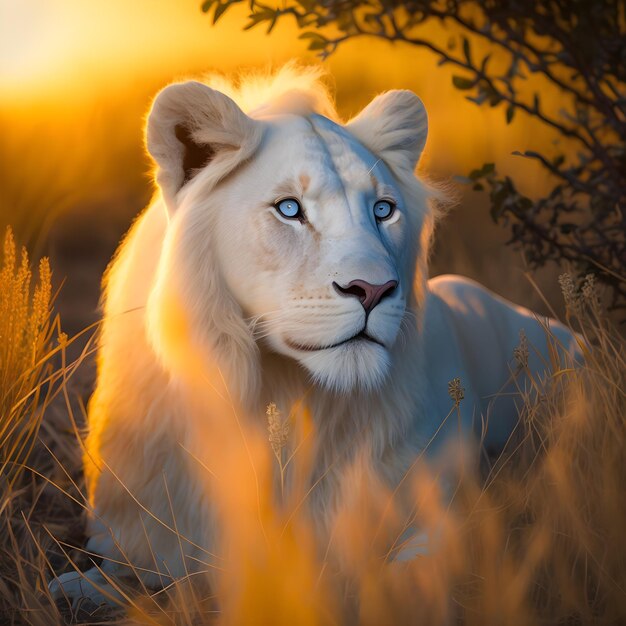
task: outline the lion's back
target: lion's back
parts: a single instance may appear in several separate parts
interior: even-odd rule
[[[460,276],[445,275],[429,280],[424,330],[427,369],[426,373],[436,409],[444,414],[451,402],[448,392],[448,381],[458,377],[466,392],[460,408],[467,413],[467,419],[480,429],[481,417],[489,413],[491,420],[491,441],[496,448],[503,444],[517,420],[519,408],[514,393],[518,385],[525,385],[521,377],[513,384],[512,379],[518,367],[513,351],[521,344],[520,332],[525,336],[528,346],[527,367],[521,375],[531,374],[540,379],[550,370],[552,357],[558,352],[565,359],[577,355],[578,349],[572,332],[558,321],[540,316],[495,294],[476,282]],[[555,351],[551,349],[553,345],[559,348]]]

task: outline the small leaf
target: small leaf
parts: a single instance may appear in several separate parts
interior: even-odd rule
[[[324,37],[318,33],[310,31],[306,31],[308,32],[303,33],[298,36],[299,39],[320,39],[326,41],[327,41],[325,37]]]
[[[205,0],[202,4],[201,9],[204,13],[208,12],[212,6],[217,0]]]
[[[269,15],[266,11],[261,11],[249,15],[249,21],[243,29],[244,30],[248,30],[258,25],[258,24],[271,18],[271,12]]]
[[[515,108],[512,104],[507,107],[506,112],[506,124],[510,124],[513,119],[515,112]]]
[[[317,50],[322,50],[326,49],[327,45],[327,42],[317,41],[311,41],[308,46],[308,50],[314,51]]]
[[[297,24],[299,28],[304,28],[310,25],[315,22],[315,17],[310,16],[307,14],[301,14],[303,15],[297,14],[295,17]]]
[[[328,46],[329,42],[327,39],[318,33],[312,32],[305,32],[299,36],[299,39],[309,39],[311,40],[308,46],[308,50],[324,50]]]
[[[461,76],[456,75],[452,77],[453,85],[458,89],[462,90],[466,90],[471,88],[475,85],[475,81]]]
[[[479,169],[475,169],[470,172],[469,178],[474,181],[494,173],[495,171],[495,163],[486,163]]]
[[[276,12],[271,19],[271,21],[266,32],[266,34],[270,35],[277,22],[278,17],[278,13]]]
[[[224,3],[226,4],[220,4],[216,7],[213,19],[213,24],[216,24],[222,15],[230,8],[230,4],[228,3]]]
[[[487,94],[483,91],[482,91],[476,96],[466,96],[466,99],[476,104],[481,105],[487,98]]]
[[[469,40],[465,37],[463,37],[463,49],[464,55],[466,59],[469,64],[472,64]]]

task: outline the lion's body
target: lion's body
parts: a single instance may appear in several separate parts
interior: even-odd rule
[[[332,516],[343,472],[353,455],[364,451],[372,470],[390,485],[396,484],[436,432],[453,405],[447,383],[458,376],[466,394],[460,405],[463,431],[468,435],[490,413],[486,444],[500,448],[518,419],[514,403],[504,398],[490,410],[491,396],[506,389],[521,328],[538,351],[529,360],[529,372],[547,370],[549,352],[543,325],[528,311],[512,305],[465,279],[444,276],[428,282],[426,263],[433,219],[428,203],[429,189],[412,174],[425,140],[425,116],[420,101],[406,91],[382,96],[345,128],[319,114],[327,103],[310,83],[295,94],[283,94],[248,118],[223,96],[196,83],[172,86],[157,98],[148,126],[148,147],[158,164],[161,193],[134,225],[110,267],[106,281],[97,388],[91,402],[85,465],[90,498],[96,514],[90,525],[91,549],[113,558],[121,550],[134,564],[176,577],[206,560],[214,541],[220,485],[208,486],[206,472],[230,467],[231,446],[224,442],[242,429],[263,433],[265,405],[274,401],[285,415],[299,402],[305,403],[315,431],[310,477],[317,487],[309,498],[311,515],[322,529]],[[397,286],[373,308],[365,311],[361,291],[344,287],[354,278],[377,286],[391,279]],[[208,166],[189,170],[184,164],[193,156],[178,131],[180,123],[189,123],[195,144],[210,148]],[[306,208],[306,219],[291,220],[277,214],[276,204],[282,196],[297,197]],[[398,205],[391,220],[373,220],[368,208],[378,196]],[[572,337],[562,326],[551,325],[566,350]],[[452,431],[445,425],[433,447]]]

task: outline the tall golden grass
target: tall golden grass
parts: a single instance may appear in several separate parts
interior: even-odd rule
[[[584,366],[559,361],[554,349],[550,375],[541,380],[534,378],[518,390],[523,407],[520,424],[502,456],[483,463],[480,474],[466,460],[474,451],[451,449],[447,468],[418,459],[398,490],[393,492],[370,476],[358,456],[346,473],[342,502],[328,541],[322,542],[307,516],[306,499],[314,496],[315,485],[305,479],[313,429],[304,402],[291,411],[268,406],[268,431],[263,442],[251,434],[248,450],[264,445],[266,463],[250,473],[245,457],[230,459],[214,496],[224,512],[223,528],[216,550],[220,559],[206,565],[206,573],[192,574],[157,591],[111,579],[123,599],[117,608],[57,605],[49,597],[46,584],[53,572],[93,566],[99,561],[83,550],[82,522],[88,507],[80,486],[80,432],[75,425],[67,375],[74,366],[60,363],[65,401],[56,407],[41,401],[41,378],[33,377],[18,397],[33,393],[29,411],[22,414],[22,445],[1,446],[4,461],[22,466],[25,452],[33,448],[22,483],[3,483],[1,610],[11,624],[99,623],[105,619],[127,624],[242,624],[360,624],[364,626],[387,624],[537,624],[617,625],[626,621],[626,501],[623,481],[626,476],[626,385],[625,340],[604,315],[591,278],[580,285],[566,276],[561,280],[571,326],[579,333],[585,356]],[[300,438],[301,478],[279,488],[269,480],[272,467],[281,474],[294,457],[285,458],[284,441],[290,436]],[[28,297],[18,288],[7,314],[26,300],[31,311],[43,296]],[[525,369],[528,348],[523,339],[515,353],[519,373]],[[462,399],[460,380],[451,390],[451,413]],[[420,553],[405,562],[392,557],[404,547]],[[417,529],[428,541],[419,550],[407,529]],[[12,280],[21,273],[5,247],[5,268],[13,263]],[[441,487],[443,471],[454,495],[452,503]],[[38,432],[42,409],[47,413]]]
[[[14,482],[20,477],[20,464],[28,455],[37,433],[50,387],[43,384],[49,369],[48,356],[52,348],[53,326],[50,319],[50,312],[52,293],[50,266],[46,257],[39,263],[39,278],[33,292],[31,288],[32,274],[27,252],[23,248],[19,256],[11,229],[7,229],[4,241],[0,270],[0,451],[0,477]]]
[[[23,584],[25,595],[31,595],[32,588],[23,578],[22,560],[27,557],[21,552],[15,528],[22,525],[20,517],[28,512],[28,496],[34,496],[37,490],[31,487],[24,475],[24,466],[33,448],[45,409],[50,400],[52,388],[48,379],[51,369],[48,358],[52,347],[53,325],[50,319],[52,293],[50,268],[46,258],[40,262],[38,283],[32,291],[32,274],[26,250],[18,251],[11,229],[6,229],[0,265],[0,492],[2,496],[0,503],[0,549],[2,556],[0,563],[0,612],[6,613],[12,608],[15,587]]]
[[[54,298],[51,269],[47,257],[39,260],[37,280],[33,280],[33,273],[26,249],[17,247],[11,228],[7,228],[0,254],[0,623],[16,623],[51,624],[59,614],[48,596],[41,591],[49,557],[50,531],[60,534],[63,529],[81,523],[67,488],[72,482],[68,472],[55,470],[57,453],[77,475],[81,456],[75,452],[76,439],[72,436],[72,447],[65,432],[58,398],[64,406],[71,377],[91,346],[89,341],[77,362],[69,365],[65,362],[65,350],[71,342],[61,330],[59,316],[52,314]]]

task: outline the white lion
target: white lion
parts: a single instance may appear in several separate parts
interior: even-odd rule
[[[440,425],[451,409],[448,382],[458,376],[465,391],[460,407],[464,433],[479,432],[487,415],[486,447],[501,448],[518,418],[515,403],[509,391],[512,359],[522,328],[531,346],[527,371],[541,373],[550,361],[546,325],[567,351],[575,344],[567,329],[497,297],[475,283],[453,275],[427,280],[427,255],[435,218],[430,199],[438,193],[413,174],[427,138],[427,116],[421,100],[409,91],[390,91],[377,97],[350,122],[341,125],[317,72],[288,66],[268,80],[250,79],[237,89],[223,81],[173,83],[157,95],[147,121],[147,148],[155,162],[159,194],[126,236],[106,276],[97,387],[90,404],[85,467],[93,514],[88,548],[116,561],[122,554],[138,567],[175,578],[195,569],[212,547],[215,521],[211,494],[193,464],[211,462],[207,449],[229,463],[224,414],[231,406],[243,424],[262,423],[266,405],[274,401],[284,412],[305,397],[318,436],[312,475],[325,477],[311,510],[314,517],[331,517],[341,474],[353,450],[368,450],[370,465],[393,486],[417,454],[438,431],[433,446],[458,428]],[[113,592],[95,569],[83,577],[69,573],[51,583],[56,594],[103,596]]]

